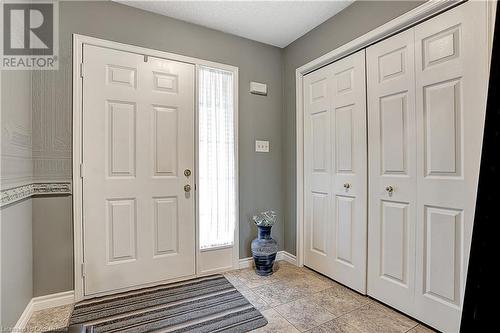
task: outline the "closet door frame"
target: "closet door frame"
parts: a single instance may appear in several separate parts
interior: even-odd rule
[[[459,0],[455,1],[429,1],[369,32],[333,50],[318,58],[311,61],[296,69],[296,143],[296,173],[295,177],[296,183],[296,260],[299,267],[304,266],[304,224],[305,220],[304,211],[304,111],[304,102],[303,98],[304,90],[303,80],[305,75],[313,71],[347,56],[415,25],[450,9],[464,2]],[[484,23],[484,28],[488,38],[488,49],[487,47],[488,66],[490,62],[492,42],[495,22],[496,2],[490,1],[486,1],[482,3],[486,7],[487,15],[487,19]]]

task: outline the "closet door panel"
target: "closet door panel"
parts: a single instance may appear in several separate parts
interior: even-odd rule
[[[455,332],[459,327],[474,214],[485,111],[487,76],[487,39],[486,26],[478,22],[486,22],[486,2],[468,2],[415,27],[417,140],[417,231],[416,246],[417,250],[416,299],[416,317],[442,331]]]
[[[304,180],[305,200],[305,224],[304,229],[305,262],[312,268],[320,271],[326,267],[325,263],[331,255],[332,224],[331,219],[331,204],[332,198],[330,178],[332,168],[331,161],[331,105],[330,105],[332,85],[331,71],[325,68],[307,75],[304,79],[304,168],[306,175]],[[332,272],[324,272],[328,274]]]
[[[369,193],[368,248],[368,294],[407,313],[411,313],[413,305],[415,263],[415,251],[416,151],[415,118],[414,37],[413,29],[406,31],[372,46],[367,49],[368,125]]]
[[[334,272],[332,278],[362,293],[366,293],[367,203],[367,168],[366,145],[366,112],[365,51],[363,50],[332,64],[333,75],[332,79],[333,87],[331,103],[332,115],[332,125],[334,142],[331,147],[334,166],[331,179],[334,201],[332,206],[333,216],[333,268]]]
[[[367,209],[366,108],[365,55],[364,50],[307,75],[304,79],[304,161],[305,177],[304,181],[305,195],[305,265],[362,293],[366,293],[366,257]]]

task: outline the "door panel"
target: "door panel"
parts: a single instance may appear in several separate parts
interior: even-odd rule
[[[413,30],[411,29],[367,48],[368,125],[369,155],[369,191],[368,252],[368,294],[407,313],[411,313],[413,305],[415,262],[415,226],[416,170],[415,103]]]
[[[324,256],[327,255],[327,239],[329,211],[328,199],[328,195],[324,193],[320,193],[312,192],[312,203],[313,207],[312,216],[312,223],[311,230],[312,232],[311,249],[319,254]]]
[[[380,257],[381,263],[381,277],[384,279],[402,286],[408,288],[408,275],[409,269],[408,246],[409,248],[408,222],[409,218],[408,213],[408,204],[389,201],[382,201],[381,236],[381,253]]]
[[[305,135],[305,154],[304,165],[306,172],[305,183],[305,264],[310,267],[362,293],[366,293],[366,131],[365,75],[364,50],[307,75],[304,79]]]
[[[304,162],[305,168],[310,171],[305,179],[306,194],[305,198],[306,212],[305,237],[305,263],[314,268],[319,269],[330,253],[330,243],[327,241],[331,239],[330,206],[331,195],[330,182],[330,171],[331,165],[330,144],[330,101],[329,92],[332,88],[331,75],[330,71],[316,71],[305,77],[304,85],[304,99],[306,110],[304,129],[305,137],[309,138],[305,143],[305,150],[307,154]]]
[[[474,214],[478,180],[487,86],[487,35],[482,25],[476,22],[486,22],[485,2],[468,2],[415,27],[417,140],[417,193],[416,265],[417,269],[415,298],[417,318],[442,331],[457,332],[459,327]]]
[[[345,263],[343,264],[353,265],[353,236],[352,232],[353,226],[353,214],[355,197],[343,196],[336,195],[336,204],[335,208],[336,212],[335,219],[335,224],[337,228],[337,236],[335,240],[335,246],[336,260]]]
[[[150,57],[145,63],[144,56],[90,45],[84,45],[83,111],[83,163],[84,167],[83,196],[85,282],[85,295],[94,295],[166,280],[195,275],[195,238],[194,197],[184,192],[183,185],[190,183],[179,170],[194,168],[194,65]]]

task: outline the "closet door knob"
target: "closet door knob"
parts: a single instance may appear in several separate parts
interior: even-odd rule
[[[390,194],[391,194],[395,191],[394,190],[393,186],[390,185],[386,187],[385,190]]]
[[[190,192],[191,190],[191,186],[189,185],[185,185],[184,188],[185,193],[186,192]]]
[[[346,190],[350,189],[351,188],[351,184],[349,183],[344,183],[344,185],[343,185]]]

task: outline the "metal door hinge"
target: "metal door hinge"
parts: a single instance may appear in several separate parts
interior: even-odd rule
[[[83,78],[84,76],[84,64],[82,63],[80,63],[80,77]]]
[[[80,163],[80,178],[84,178],[84,167],[83,163]]]
[[[82,277],[83,279],[86,275],[86,268],[85,263],[83,263],[81,265],[81,269]]]

